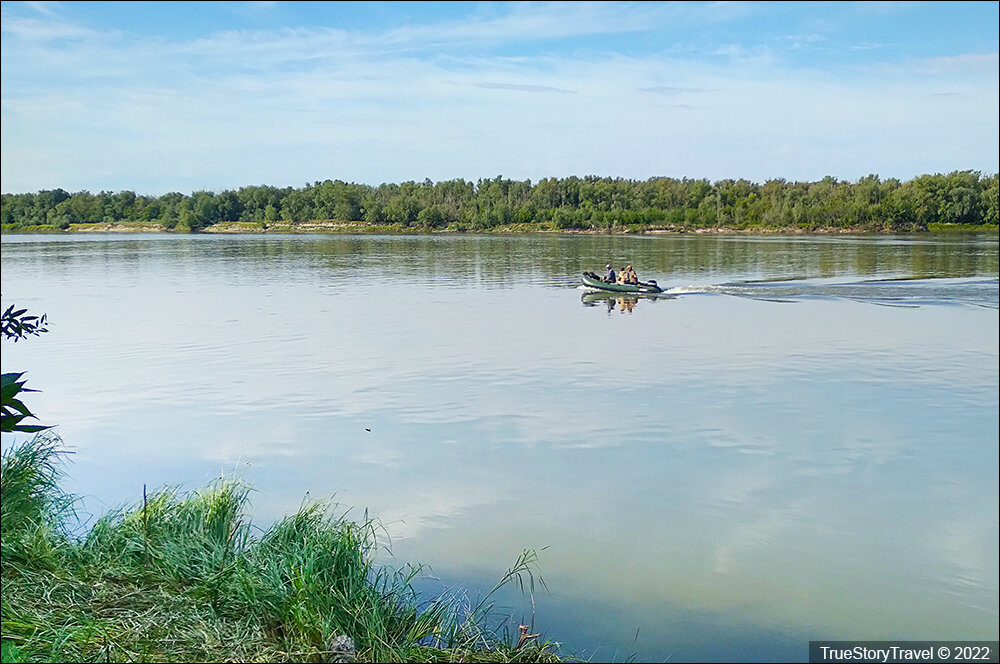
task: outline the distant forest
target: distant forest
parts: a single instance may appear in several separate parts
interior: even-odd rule
[[[742,179],[716,181],[659,177],[641,181],[593,176],[544,179],[535,183],[497,177],[493,179],[410,182],[374,186],[326,180],[301,187],[246,186],[234,191],[178,193],[144,197],[131,191],[71,194],[61,189],[2,195],[2,222],[4,231],[44,227],[66,230],[75,224],[152,222],[175,231],[197,231],[222,222],[252,222],[261,228],[313,221],[353,222],[427,230],[442,229],[475,231],[508,226],[529,229],[626,230],[720,228],[743,229],[764,228],[812,230],[838,228],[872,231],[925,231],[929,224],[997,225],[1000,196],[997,174],[985,176],[975,171],[958,171],[948,174],[922,175],[906,182],[869,175],[854,183],[828,177],[816,182],[791,182],[778,178],[759,184]]]

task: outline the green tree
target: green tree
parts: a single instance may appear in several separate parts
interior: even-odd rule
[[[434,205],[420,210],[417,216],[417,221],[419,225],[425,228],[435,228],[444,225],[445,219],[444,215],[438,206]]]
[[[384,212],[387,221],[391,223],[397,223],[405,225],[410,225],[417,220],[420,208],[416,200],[408,196],[400,195],[391,199],[386,206]]]
[[[982,223],[996,225],[1000,222],[1000,177],[996,174],[988,178],[982,190],[980,208],[982,211]]]

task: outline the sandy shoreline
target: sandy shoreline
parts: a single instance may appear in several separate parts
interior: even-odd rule
[[[788,235],[796,236],[815,235],[912,235],[937,232],[970,232],[997,233],[997,227],[943,229],[937,228],[906,231],[895,230],[881,231],[855,227],[825,227],[819,228],[775,227],[690,227],[634,228],[622,227],[595,229],[559,229],[547,223],[531,224],[519,224],[481,229],[465,228],[452,226],[431,229],[393,224],[371,224],[355,222],[312,221],[293,223],[221,222],[193,232],[203,234],[479,234],[616,235]],[[46,226],[39,226],[16,229],[4,228],[3,233],[20,234],[107,233],[111,234],[150,233],[188,234],[188,232],[170,229],[156,222],[124,222],[75,224],[64,230]]]

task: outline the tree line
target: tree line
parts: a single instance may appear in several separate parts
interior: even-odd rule
[[[971,171],[921,175],[905,182],[872,174],[851,183],[828,176],[814,183],[773,179],[760,184],[743,179],[711,182],[705,179],[654,177],[643,181],[593,176],[517,181],[498,176],[492,179],[408,182],[375,186],[327,180],[299,187],[247,186],[217,193],[210,191],[144,196],[130,191],[90,193],[56,189],[20,194],[3,194],[0,215],[4,230],[46,226],[64,229],[83,223],[155,222],[170,230],[196,231],[221,222],[253,222],[262,226],[313,221],[354,222],[428,229],[479,230],[515,225],[563,229],[599,230],[668,228],[781,228],[809,230],[839,228],[875,231],[925,230],[929,224],[997,225],[1000,214],[998,176]]]

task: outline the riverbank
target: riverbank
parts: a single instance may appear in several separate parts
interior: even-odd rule
[[[247,661],[372,661],[559,662],[555,644],[522,631],[490,629],[489,596],[473,607],[451,598],[419,599],[410,583],[422,570],[410,565],[397,570],[373,566],[377,523],[354,523],[334,514],[329,503],[309,503],[257,537],[246,511],[251,487],[235,480],[221,480],[201,490],[185,494],[170,488],[145,495],[134,505],[103,515],[82,537],[71,533],[76,499],[60,490],[62,446],[57,436],[44,434],[3,454],[0,490],[2,517],[2,661]],[[526,550],[498,583],[534,581],[534,554]]]
[[[456,224],[434,229],[398,224],[371,224],[359,222],[311,221],[290,223],[222,222],[194,231],[170,228],[155,222],[128,222],[72,224],[62,229],[49,225],[15,227],[4,224],[0,230],[4,234],[66,234],[89,233],[129,234],[138,233],[267,234],[460,234],[464,233],[489,234],[636,235],[869,235],[889,234],[958,233],[967,234],[1000,232],[1000,226],[993,224],[978,225],[933,223],[927,227],[904,232],[897,229],[878,232],[859,227],[731,227],[727,226],[713,227],[628,225],[596,229],[562,228],[551,222],[522,223],[484,228],[476,228]]]

